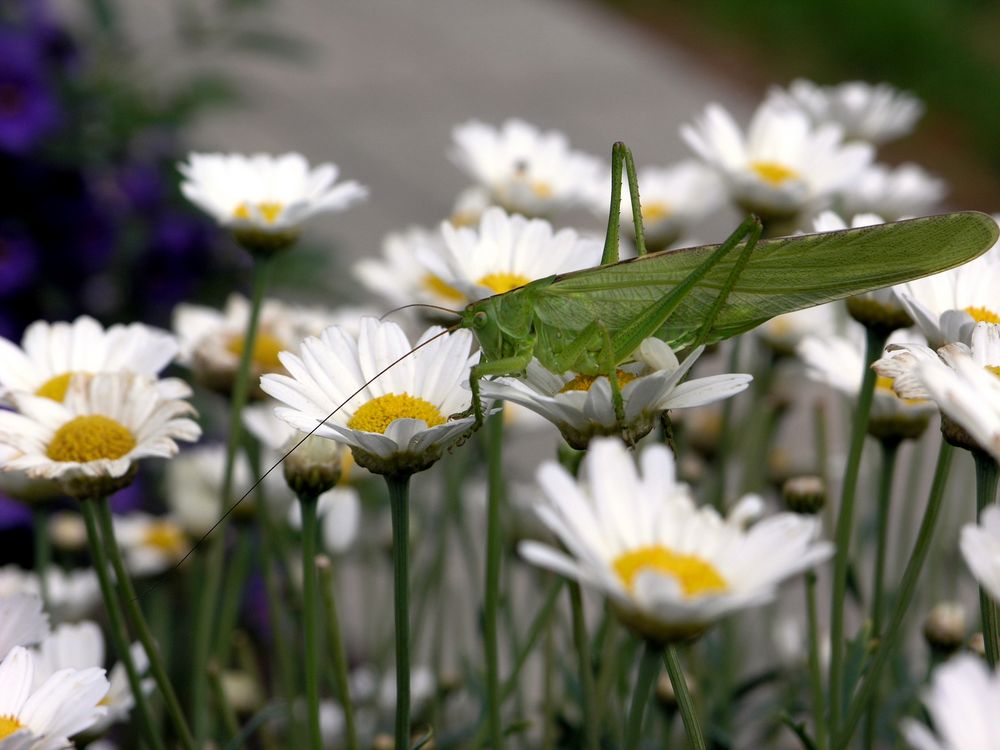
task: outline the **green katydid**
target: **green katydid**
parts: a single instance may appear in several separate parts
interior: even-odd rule
[[[712,343],[747,331],[778,315],[907,281],[958,266],[982,254],[998,240],[998,226],[990,216],[975,212],[955,213],[835,232],[760,240],[761,224],[751,217],[721,245],[645,253],[640,206],[632,156],[620,142],[613,149],[612,204],[604,256],[600,267],[539,279],[514,290],[474,302],[461,311],[459,326],[473,330],[482,350],[481,361],[472,371],[470,381],[477,426],[483,418],[479,384],[484,377],[523,372],[533,357],[550,371],[609,377],[616,413],[623,423],[622,400],[615,368],[631,356],[644,338],[656,336],[675,349],[703,343]],[[623,162],[627,172],[639,257],[618,262],[618,220]]]

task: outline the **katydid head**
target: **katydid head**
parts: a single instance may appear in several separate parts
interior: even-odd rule
[[[523,347],[524,342],[530,337],[533,319],[535,292],[537,281],[528,285],[503,294],[495,295],[469,304],[460,315],[459,327],[472,330],[480,344],[485,360],[494,360],[509,356]]]

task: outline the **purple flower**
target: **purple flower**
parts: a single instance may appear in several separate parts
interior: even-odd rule
[[[5,530],[17,527],[29,526],[32,522],[32,514],[26,505],[0,494],[0,530]]]
[[[7,29],[0,31],[0,98],[0,150],[18,154],[27,152],[58,125],[60,118],[59,106],[49,81],[43,56],[37,40]]]
[[[13,227],[0,226],[0,297],[6,296],[27,287],[35,278],[37,268],[38,250],[24,232]]]

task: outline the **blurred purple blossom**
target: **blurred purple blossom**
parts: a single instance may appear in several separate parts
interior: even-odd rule
[[[25,153],[34,147],[60,123],[60,108],[48,72],[42,49],[37,38],[22,35],[9,29],[0,29],[0,98],[0,150],[17,154]]]

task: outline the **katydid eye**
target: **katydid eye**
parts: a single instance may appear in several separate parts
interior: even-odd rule
[[[484,311],[479,311],[474,314],[473,319],[473,323],[474,327],[481,328],[486,325],[488,315]]]

